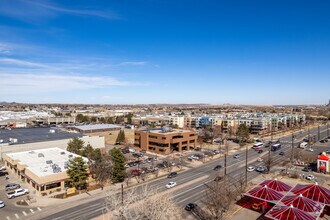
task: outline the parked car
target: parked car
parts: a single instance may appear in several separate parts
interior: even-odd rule
[[[313,148],[309,148],[309,149],[306,150],[312,152],[315,150]]]
[[[222,165],[217,165],[212,169],[214,170],[218,170],[222,168]]]
[[[247,169],[248,172],[251,172],[255,170],[255,167],[251,166],[250,165]]]
[[[19,184],[11,183],[9,185],[8,183],[5,187],[5,190],[8,191],[8,190],[12,190],[20,188],[20,185]]]
[[[166,186],[167,189],[171,188],[177,185],[177,183],[175,182],[169,182]]]
[[[177,173],[175,172],[170,173],[167,177],[168,178],[173,178],[177,176]]]
[[[29,193],[28,189],[17,189],[13,191],[8,193],[7,194],[8,199],[10,199],[20,196],[25,195]]]
[[[279,155],[283,156],[285,154],[282,150],[279,154]]]
[[[252,209],[256,211],[260,211],[262,207],[262,204],[258,202],[254,203],[253,204],[251,207]]]
[[[142,173],[140,172],[142,171],[135,169],[131,171],[131,174],[134,175],[139,175]]]
[[[0,208],[1,208],[5,207],[5,203],[4,202],[0,200]]]
[[[5,171],[1,171],[3,172],[0,172],[0,176],[4,176],[9,175],[9,173]]]
[[[235,154],[233,158],[237,159],[241,157],[239,156],[241,155],[237,154],[236,155]]]
[[[325,143],[329,141],[327,139],[323,139],[319,141],[321,142],[319,143]]]
[[[263,153],[263,150],[258,150],[257,154],[258,152],[258,154]]]
[[[195,203],[189,203],[185,206],[185,210],[187,211],[191,211],[195,209],[198,205]]]
[[[306,179],[311,181],[315,179],[316,178],[312,175],[308,175],[306,178]]]
[[[0,171],[6,171],[6,167],[2,166],[1,168],[0,166]]]
[[[262,158],[258,158],[257,161],[258,162],[262,162],[264,160]]]
[[[220,154],[220,151],[218,150],[213,150],[213,153],[216,154]]]

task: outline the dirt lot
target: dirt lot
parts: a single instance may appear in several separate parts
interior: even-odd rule
[[[108,144],[115,144],[116,139],[118,135],[119,131],[111,131],[109,132],[104,132],[88,133],[88,135],[95,136],[101,136],[105,137],[105,143]],[[125,136],[127,140],[129,143],[133,143],[134,141],[134,130],[129,129],[125,129]]]

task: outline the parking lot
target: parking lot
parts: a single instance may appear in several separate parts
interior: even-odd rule
[[[6,179],[5,175],[0,177],[0,200],[4,202],[5,206],[6,207],[0,208],[1,212],[1,216],[0,219],[12,220],[17,219],[23,219],[27,216],[36,214],[37,212],[41,210],[41,208],[39,207],[32,207],[21,205],[17,205],[17,201],[18,202],[25,199],[30,195],[25,195],[10,199],[7,198],[7,193],[15,190],[10,190],[6,191],[5,188],[7,184],[12,183],[16,183],[20,184],[21,188],[24,188],[24,183],[21,182],[11,174],[9,172],[9,179]]]

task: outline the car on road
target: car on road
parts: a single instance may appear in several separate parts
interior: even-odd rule
[[[223,178],[224,177],[218,176],[214,178],[214,181],[217,182],[221,181]]]
[[[6,171],[6,167],[2,166],[1,168],[0,166],[0,171]]]
[[[255,170],[255,167],[253,166],[249,166],[247,169],[248,172],[251,172]]]
[[[308,175],[307,177],[306,175],[306,180],[308,180],[312,181],[316,178],[312,175]]]
[[[258,162],[262,162],[264,160],[262,158],[258,158],[257,161]]]
[[[257,172],[266,172],[267,170],[268,169],[264,166],[258,166],[256,169]]]
[[[326,139],[324,139],[319,142],[321,143],[325,143],[329,141]]]
[[[282,150],[279,154],[279,155],[283,156],[285,154]]]
[[[258,154],[263,153],[263,150],[258,150],[257,154],[258,152]]]
[[[313,148],[309,148],[309,149],[306,150],[312,152],[315,150]]]
[[[330,150],[326,150],[326,153],[329,154],[330,154]]]
[[[4,202],[0,200],[0,208],[1,208],[5,207],[5,203]]]
[[[169,182],[166,186],[167,189],[169,189],[177,185],[177,183],[175,182]]]
[[[220,151],[218,150],[213,150],[212,152],[215,154],[220,154]]]
[[[240,155],[239,154],[236,154],[232,157],[236,159],[240,158]]]
[[[168,178],[173,178],[177,176],[177,173],[175,172],[170,173],[167,177]]]
[[[185,210],[187,211],[191,211],[195,209],[198,205],[195,203],[189,203],[185,206]]]
[[[8,190],[12,190],[20,188],[20,185],[19,184],[11,183],[9,185],[8,183],[5,187],[5,190],[8,191]]]
[[[222,165],[217,165],[212,169],[214,170],[218,170],[222,168]]]
[[[307,172],[311,171],[310,170],[310,168],[306,167],[305,166],[302,170],[302,171]]]
[[[29,190],[27,189],[17,189],[13,191],[8,193],[7,194],[8,199],[10,199],[20,196],[25,195],[29,193]]]

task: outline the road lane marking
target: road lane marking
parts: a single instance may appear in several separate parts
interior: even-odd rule
[[[10,220],[10,217],[8,216],[5,218],[8,220]]]
[[[32,209],[29,210],[31,211],[29,212],[34,213],[34,210]]]
[[[27,213],[24,211],[22,211],[23,215],[26,216],[27,216]]]
[[[43,210],[39,207],[36,208],[40,211]]]
[[[19,216],[16,212],[15,215],[16,219],[19,219]]]

